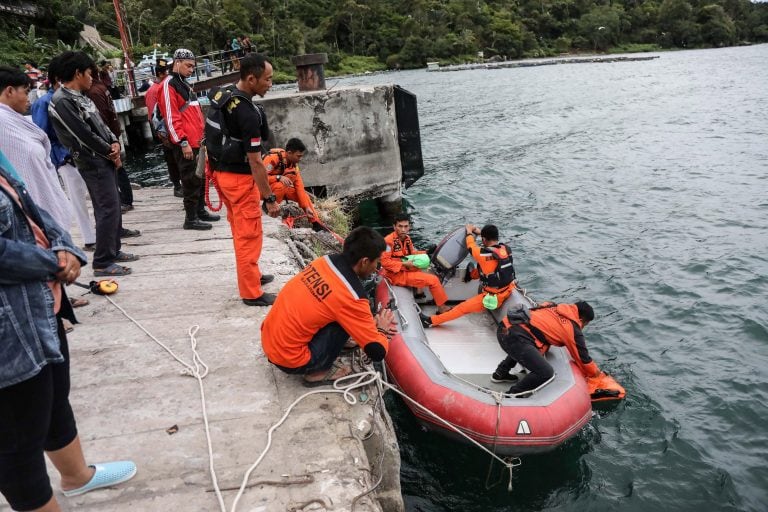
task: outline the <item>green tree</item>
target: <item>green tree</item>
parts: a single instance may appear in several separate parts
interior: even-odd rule
[[[659,9],[659,26],[662,31],[664,39],[670,41],[673,45],[681,47],[686,47],[689,43],[698,39],[699,28],[693,19],[693,9],[690,3],[685,0],[664,0]]]
[[[717,47],[731,45],[736,42],[736,28],[734,23],[730,16],[728,16],[722,6],[714,4],[703,6],[699,14],[699,21],[701,25],[701,36],[704,42]]]

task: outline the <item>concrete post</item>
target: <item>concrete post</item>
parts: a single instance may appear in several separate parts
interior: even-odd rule
[[[325,90],[324,64],[328,62],[328,58],[326,53],[319,53],[317,54],[305,54],[292,57],[292,61],[297,69],[297,78],[299,91],[312,91]]]

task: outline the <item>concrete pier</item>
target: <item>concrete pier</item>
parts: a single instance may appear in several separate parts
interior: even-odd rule
[[[142,259],[129,265],[134,275],[118,278],[119,290],[111,299],[188,364],[193,364],[188,329],[197,325],[197,350],[210,371],[203,381],[212,442],[213,463],[228,511],[246,472],[267,446],[267,432],[297,398],[308,391],[297,376],[287,376],[270,365],[261,351],[259,326],[268,309],[244,306],[238,297],[230,228],[223,218],[208,232],[182,231],[183,211],[180,199],[173,197],[171,189],[143,189],[134,191],[136,209],[124,215],[124,226],[143,231],[141,237],[124,240],[123,251],[137,253]],[[90,304],[76,310],[80,323],[69,336],[72,372],[71,399],[88,463],[130,458],[139,465],[136,478],[115,488],[99,490],[74,498],[66,498],[58,491],[58,474],[49,468],[55,492],[64,511],[220,511],[209,471],[208,453],[198,381],[184,373],[184,367],[103,296],[84,295],[85,289],[69,287],[70,296],[89,298]],[[354,511],[403,511],[399,485],[399,452],[386,409],[374,406],[378,393],[371,387],[363,404],[349,405],[337,394],[317,394],[304,399],[273,434],[272,448],[249,478],[249,485],[238,505],[238,511],[351,511],[354,499],[373,488],[383,473],[383,479],[374,492],[358,499]],[[264,216],[265,237],[261,269],[277,277],[265,290],[275,293],[298,269],[280,236],[281,223]],[[91,281],[91,267],[85,268],[79,282]]]

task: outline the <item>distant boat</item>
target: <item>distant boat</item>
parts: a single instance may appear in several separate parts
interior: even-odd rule
[[[439,70],[439,62],[434,61],[432,62],[427,62],[427,69],[428,71],[432,71]]]

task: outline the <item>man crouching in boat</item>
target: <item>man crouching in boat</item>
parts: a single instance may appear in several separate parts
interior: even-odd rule
[[[447,312],[430,316],[419,314],[424,327],[435,326],[458,318],[466,314],[480,312],[486,309],[494,310],[507,299],[515,288],[515,275],[511,251],[509,247],[499,242],[499,232],[497,227],[493,225],[486,225],[481,230],[471,224],[466,224],[466,247],[478,265],[478,269],[467,267],[465,281],[479,278],[483,284],[481,293],[462,302]],[[482,248],[476,244],[475,237],[478,233],[482,238]]]
[[[304,383],[308,386],[327,384],[351,373],[353,369],[335,362],[350,336],[374,362],[383,360],[389,347],[389,340],[395,332],[393,312],[388,309],[381,310],[374,316],[361,281],[377,271],[385,244],[383,237],[368,227],[357,227],[345,239],[342,253],[317,258],[286,284],[278,294],[274,304],[262,324],[261,333],[263,350],[270,362],[286,373],[304,375]]]
[[[523,379],[510,387],[508,393],[515,394],[533,390],[553,378],[554,370],[544,357],[550,346],[565,346],[573,359],[588,379],[600,376],[601,371],[589,355],[582,330],[594,319],[594,310],[586,301],[573,304],[563,304],[545,303],[535,309],[510,311],[504,318],[497,331],[497,338],[502,348],[508,355],[498,366],[490,379],[494,382],[516,382],[518,377],[509,372],[518,362],[530,372]]]
[[[411,227],[411,220],[408,214],[401,213],[395,216],[393,225],[394,231],[385,237],[386,251],[382,254],[381,261],[384,277],[389,280],[392,285],[405,287],[420,288],[428,287],[437,306],[437,313],[443,313],[449,311],[451,307],[446,305],[448,298],[439,278],[435,275],[421,271],[415,262],[408,259],[409,256],[422,254],[427,259],[426,252],[416,250],[409,235]]]

